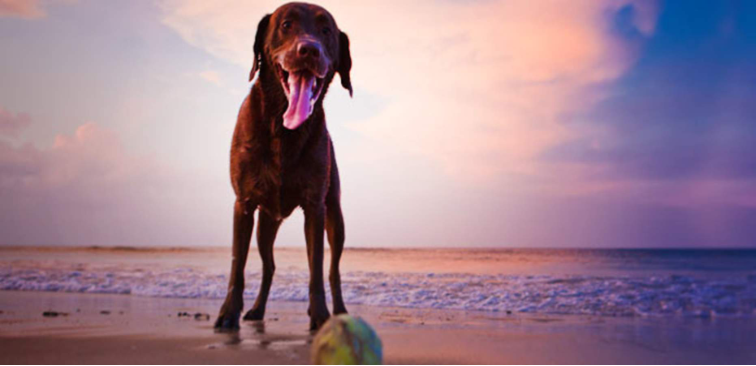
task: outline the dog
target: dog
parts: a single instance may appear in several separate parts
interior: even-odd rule
[[[275,269],[273,247],[277,231],[282,222],[297,207],[302,207],[305,218],[305,235],[310,277],[308,314],[312,331],[319,328],[330,316],[326,303],[323,274],[324,236],[326,231],[331,251],[331,264],[329,278],[332,294],[334,314],[347,313],[341,291],[339,264],[345,241],[344,224],[340,202],[340,183],[333,145],[326,126],[323,99],[335,74],[339,74],[341,85],[353,95],[350,74],[352,64],[348,36],[340,30],[331,14],[322,7],[304,3],[287,3],[261,19],[258,25],[254,43],[254,58],[249,81],[259,74],[241,107],[232,140],[230,174],[236,196],[233,219],[233,255],[228,291],[215,325],[216,331],[231,331],[239,329],[239,318],[243,309],[244,271],[254,224],[253,214],[259,208],[257,235],[258,250],[262,261],[262,282],[254,305],[244,316],[244,320],[262,320]]]

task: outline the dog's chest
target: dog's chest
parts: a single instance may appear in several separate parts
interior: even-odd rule
[[[256,186],[256,191],[261,208],[275,218],[286,218],[298,206],[303,206],[309,203],[321,201],[324,199],[328,178],[327,174],[322,173],[328,170],[327,162],[305,153],[300,146],[288,144],[286,140],[272,139],[269,150],[259,155],[260,172]]]

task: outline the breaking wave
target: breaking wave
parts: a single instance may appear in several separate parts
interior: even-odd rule
[[[544,275],[523,276],[515,275],[477,275],[450,273],[413,273],[350,272],[342,274],[342,288],[346,303],[399,307],[552,314],[582,314],[616,316],[681,316],[702,317],[723,316],[756,317],[756,275],[750,274],[714,279],[694,276],[674,275],[636,277],[573,275],[556,276]],[[73,268],[19,268],[11,266],[0,269],[0,290],[43,291],[120,294],[155,297],[196,298],[220,299],[226,296],[227,276],[190,268],[165,269],[127,268],[108,268],[80,270]],[[275,276],[270,299],[282,301],[306,301],[309,276],[305,271],[279,271]],[[257,292],[261,274],[256,272],[248,274],[245,298],[253,299]]]

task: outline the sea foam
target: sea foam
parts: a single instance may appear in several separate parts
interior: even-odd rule
[[[343,294],[346,303],[382,306],[551,314],[582,314],[616,316],[677,316],[706,317],[721,316],[756,317],[756,275],[751,274],[722,279],[710,279],[693,276],[671,275],[648,276],[534,275],[478,275],[451,273],[395,273],[354,271],[341,274]],[[226,296],[227,275],[206,272],[195,268],[127,268],[110,267],[81,269],[71,268],[42,268],[7,266],[0,268],[0,290],[43,291],[116,294],[159,297],[222,299]],[[309,277],[305,270],[279,270],[274,279],[270,299],[284,301],[306,301]],[[247,287],[244,297],[252,300],[257,292],[261,276],[259,272],[250,272],[246,278]]]

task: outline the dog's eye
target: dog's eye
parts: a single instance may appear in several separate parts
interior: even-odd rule
[[[325,27],[322,29],[322,33],[327,36],[331,34],[331,29],[329,27]]]
[[[282,28],[286,30],[290,29],[292,25],[292,22],[288,20],[286,21],[284,21],[281,25]]]

